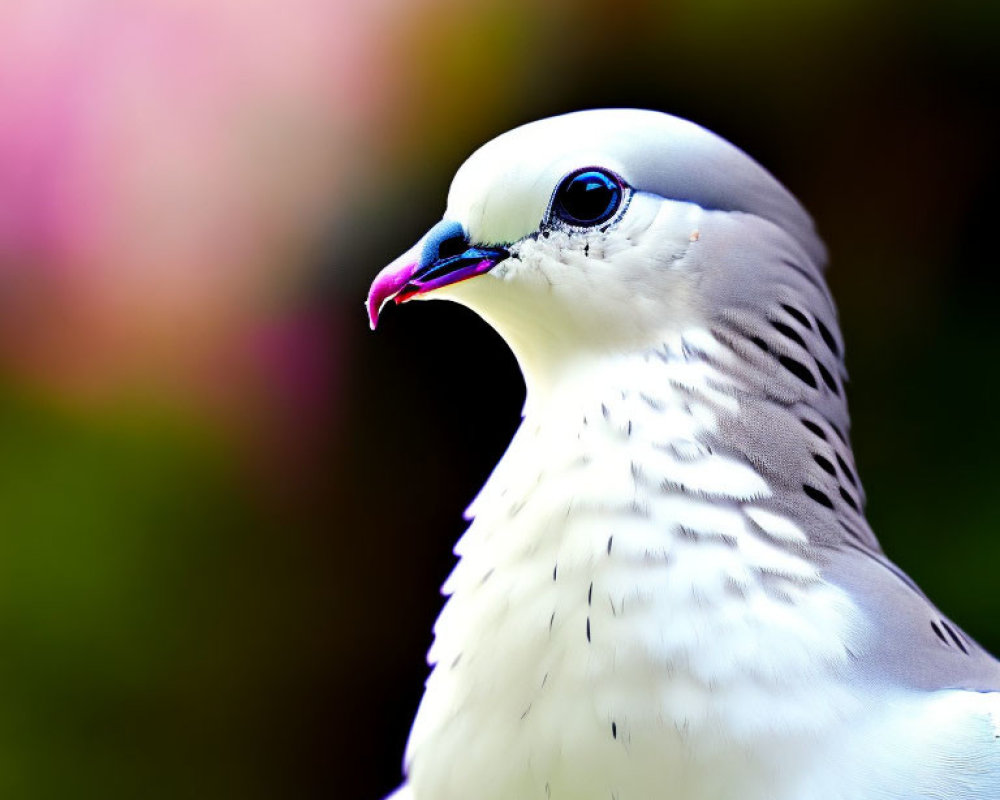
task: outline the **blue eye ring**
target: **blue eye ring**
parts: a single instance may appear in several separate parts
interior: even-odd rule
[[[562,180],[554,195],[552,206],[552,214],[559,219],[574,226],[590,227],[603,223],[615,215],[621,206],[625,196],[625,185],[618,176],[602,168],[589,167],[573,171]]]

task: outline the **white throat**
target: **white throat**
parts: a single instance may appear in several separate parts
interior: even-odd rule
[[[503,337],[518,360],[527,388],[526,416],[531,416],[534,409],[567,402],[566,394],[593,394],[594,365],[610,363],[658,345],[665,337],[677,340],[681,328],[693,328],[698,313],[695,288],[699,275],[689,262],[700,240],[699,226],[719,215],[688,202],[666,201],[639,192],[632,197],[628,215],[620,221],[613,236],[598,238],[554,229],[512,244],[511,255],[480,279],[456,283],[437,290],[435,296],[452,299],[473,309]]]
[[[765,791],[770,784],[760,773],[781,772],[802,741],[827,733],[833,716],[850,714],[858,702],[837,679],[849,657],[845,644],[856,614],[847,596],[823,581],[806,552],[807,538],[794,523],[759,506],[772,491],[751,465],[713,451],[702,442],[724,414],[739,414],[738,396],[701,354],[719,346],[704,330],[691,329],[652,351],[576,373],[530,410],[506,455],[469,511],[474,521],[455,549],[462,558],[444,587],[451,596],[437,623],[430,659],[436,664],[407,749],[411,782],[423,798],[483,797],[481,786],[496,786],[492,798],[648,796],[669,774],[679,786],[706,787],[703,795],[750,778]],[[570,766],[593,761],[608,790],[602,794]],[[731,775],[705,775],[720,763],[731,763]]]

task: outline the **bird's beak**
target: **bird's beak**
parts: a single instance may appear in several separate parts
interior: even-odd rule
[[[375,330],[381,310],[391,299],[397,304],[444,286],[460,282],[487,272],[509,256],[508,250],[497,247],[469,247],[462,252],[445,257],[436,257],[438,248],[418,245],[390,264],[380,272],[373,282],[367,298],[367,307],[371,328]]]

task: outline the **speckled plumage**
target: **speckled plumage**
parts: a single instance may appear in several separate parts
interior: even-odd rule
[[[943,615],[883,553],[864,516],[864,496],[849,445],[842,342],[832,299],[823,278],[825,251],[806,212],[781,185],[741,151],[696,125],[654,112],[607,110],[577,113],[528,125],[497,138],[472,156],[455,178],[443,224],[383,272],[370,305],[375,311],[458,230],[471,248],[496,247],[498,263],[485,273],[429,292],[471,306],[505,337],[520,362],[528,389],[523,426],[469,512],[472,523],[455,550],[461,558],[445,588],[450,597],[435,627],[431,675],[410,739],[402,798],[508,800],[837,800],[988,799],[1000,797],[1000,665]],[[551,214],[552,193],[568,172],[596,165],[622,177],[628,188],[621,210],[608,223],[588,229],[563,224]]]

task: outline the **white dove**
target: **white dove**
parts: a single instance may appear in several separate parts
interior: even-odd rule
[[[528,388],[523,424],[469,512],[472,523],[460,541],[429,658],[433,668],[409,739],[401,799],[426,800],[994,800],[1000,799],[1000,664],[945,617],[883,553],[864,516],[864,499],[848,441],[842,342],[834,305],[823,278],[825,251],[805,210],[771,175],[739,149],[695,124],[665,114],[635,110],[594,110],[539,121],[504,134],[474,153],[454,177],[444,220],[375,279],[368,302],[372,325],[389,299],[446,298],[471,307],[499,332],[515,353]]]

